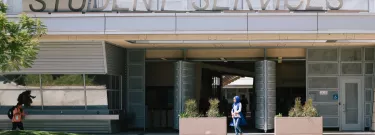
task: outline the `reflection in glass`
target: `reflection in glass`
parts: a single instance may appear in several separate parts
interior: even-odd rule
[[[43,74],[41,77],[42,85],[43,89],[83,89],[84,85],[84,79],[82,74],[61,75],[59,75]]]
[[[26,90],[31,90],[31,95],[36,96],[30,109],[44,109],[47,114],[57,111],[63,113],[78,113],[88,109],[89,113],[102,114],[114,113],[114,111],[122,108],[121,105],[121,76],[103,75],[93,75],[71,74],[61,75],[63,74],[44,74],[40,75],[8,75],[0,76],[0,114],[5,114],[9,108],[5,106],[14,106],[17,102],[18,95]]]
[[[5,76],[0,76],[0,89],[6,89],[4,90],[15,89],[21,89],[25,90],[30,89],[40,89],[40,86],[39,75],[3,75]]]
[[[23,92],[27,90],[31,90],[31,95],[36,96],[36,97],[33,101],[32,105],[37,106],[41,105],[40,86],[39,79],[39,75],[3,75],[1,76],[0,77],[0,105],[3,106],[13,106],[17,104],[17,99],[19,95]]]
[[[85,104],[84,91],[82,90],[43,90],[43,102],[45,106],[84,106]]]

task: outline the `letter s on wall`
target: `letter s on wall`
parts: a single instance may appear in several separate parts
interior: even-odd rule
[[[36,12],[43,12],[46,8],[46,4],[44,0],[35,0],[35,1],[40,3],[41,5],[42,3],[42,7],[39,9],[35,9],[33,5],[31,4],[29,4],[29,7],[31,11]]]
[[[332,10],[338,10],[342,8],[343,6],[343,0],[337,0],[339,3],[340,4],[336,7],[331,6],[330,2],[327,0],[326,0],[326,4],[329,9]]]

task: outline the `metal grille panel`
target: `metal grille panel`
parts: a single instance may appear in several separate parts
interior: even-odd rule
[[[362,73],[362,63],[343,63],[342,62],[341,67],[342,74],[347,75],[361,75]]]
[[[373,63],[365,63],[365,74],[373,74]]]
[[[130,75],[128,79],[129,83],[129,88],[133,90],[134,91],[143,91],[143,86],[144,88],[143,83],[143,78],[137,77],[130,77]],[[131,69],[128,71],[132,71]]]
[[[313,64],[308,64],[308,74],[311,75],[337,75],[338,73],[338,64],[336,63],[311,63]]]
[[[338,78],[336,77],[308,77],[308,88],[338,88]]]
[[[256,71],[255,69],[256,76],[255,80],[256,88],[255,86],[256,94],[256,101],[257,105],[255,114],[256,120],[256,127],[257,129],[266,130],[273,129],[274,127],[274,117],[276,114],[276,63],[272,61],[263,60],[265,61],[260,61],[256,62],[255,67]]]
[[[365,88],[373,89],[372,88],[372,76],[366,76],[365,79]]]
[[[189,99],[194,99],[195,91],[195,64],[193,63],[183,61],[179,61],[175,63],[175,85],[174,112],[174,127],[175,129],[179,129],[179,114],[184,111],[185,105],[185,101]]]
[[[316,104],[314,105],[318,111],[319,115],[324,116],[338,116],[338,105],[336,104]]]
[[[323,126],[326,127],[338,127],[339,126],[338,121],[339,123],[339,119],[337,118],[323,118]]]
[[[337,102],[337,100],[335,100],[332,98],[334,94],[338,94],[338,91],[328,91],[328,94],[327,95],[323,95],[319,93],[322,91],[309,91],[309,97],[313,99],[313,102]]]
[[[309,49],[308,52],[308,61],[337,61],[338,59],[338,54],[337,49]]]
[[[374,69],[374,64],[373,60],[375,60],[374,48],[364,48],[359,47],[355,48],[330,48],[314,49],[316,48],[307,49],[307,61],[306,65],[308,69],[307,74],[307,96],[313,98],[317,109],[321,116],[325,116],[323,123],[324,127],[339,127],[339,107],[338,103],[340,99],[336,100],[332,99],[334,93],[340,95],[341,92],[343,92],[339,87],[339,81],[342,76],[363,76],[364,78],[363,83],[363,89],[359,91],[364,91],[363,96],[358,98],[364,98],[363,106],[364,106],[363,110],[366,115],[371,115],[373,102],[372,101],[373,84],[375,80],[373,79]],[[328,94],[325,96],[320,94],[319,91],[320,90],[326,91],[328,88]],[[366,120],[366,126],[369,127],[371,123],[370,120]],[[364,74],[369,75],[365,77]],[[338,104],[331,104],[336,102]],[[331,117],[338,117],[336,118],[329,118]],[[340,53],[337,53],[339,49]]]
[[[374,49],[375,48],[365,48],[365,59],[366,61],[370,61],[374,60],[375,56],[374,58],[374,52],[375,54]]]
[[[371,127],[371,118],[367,117],[365,119],[365,126],[367,127]]]
[[[365,116],[370,116],[372,112],[371,107],[372,109],[371,104],[365,104]]]
[[[371,102],[372,92],[372,90],[365,90],[365,102]]]
[[[362,59],[362,48],[344,48],[346,49],[341,49],[341,61],[361,61]]]
[[[145,119],[146,110],[145,103],[145,71],[139,70],[140,69],[144,69],[145,65],[145,50],[141,49],[129,49],[127,53],[127,60],[128,72],[127,70],[128,75],[127,79],[128,79],[127,91],[128,107],[127,109],[129,114],[132,119],[130,126],[133,128],[145,128],[146,124]]]

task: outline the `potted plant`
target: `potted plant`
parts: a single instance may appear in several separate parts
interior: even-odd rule
[[[310,98],[306,101],[304,106],[302,106],[300,98],[296,98],[294,107],[289,111],[289,117],[282,117],[281,114],[277,115],[274,122],[275,124],[275,135],[299,135],[303,134],[316,135],[322,135],[323,133],[323,118],[318,116],[318,113],[316,109],[313,105],[312,103],[312,99]]]
[[[226,135],[227,133],[227,118],[220,115],[218,107],[219,107],[219,102],[221,102],[217,99],[211,99],[209,100],[210,106],[209,110],[206,112],[207,116],[208,117],[201,117],[203,116],[198,113],[197,105],[195,100],[190,99],[185,102],[185,112],[181,113],[179,119],[179,134],[182,135]]]

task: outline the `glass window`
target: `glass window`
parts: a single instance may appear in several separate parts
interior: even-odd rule
[[[86,75],[85,82],[86,80],[86,89],[105,89],[110,88],[111,82],[111,76],[107,75]]]
[[[56,90],[43,90],[43,98],[44,108],[47,109],[84,109],[85,103],[84,90],[58,90],[54,89]]]
[[[40,82],[39,75],[3,75],[5,76],[0,76],[0,89],[8,89],[6,90],[13,89],[24,89],[22,90],[31,89],[40,89]]]
[[[87,107],[90,111],[87,113],[104,114],[108,114],[108,110],[112,110],[110,112],[116,111],[122,108],[121,106],[122,94],[120,89],[121,87],[121,76],[101,75],[92,75],[72,74],[43,74],[41,75],[10,75],[0,76],[0,106],[14,106],[17,102],[18,95],[26,90],[31,90],[31,95],[36,97],[33,101],[31,109],[41,109],[43,104],[44,109],[51,113],[69,113],[73,114],[78,113],[86,108],[85,104],[87,103]],[[8,108],[0,107],[0,113],[6,112]],[[31,112],[32,115],[35,112]],[[86,85],[86,91],[85,88],[85,83]],[[85,90],[86,92],[86,98],[85,95]]]
[[[120,90],[121,86],[121,76],[103,75],[86,75],[86,83],[87,107],[89,109],[102,109],[117,110],[121,108],[121,94]]]
[[[32,97],[33,96],[37,96],[33,100],[32,106],[38,106],[42,105],[41,101],[40,86],[39,79],[39,75],[3,75],[1,76],[0,77],[0,106],[12,106],[16,105],[18,101],[17,100],[19,95],[23,92],[30,89]],[[1,111],[5,111],[1,109],[0,109]],[[36,108],[38,107],[33,107]]]

